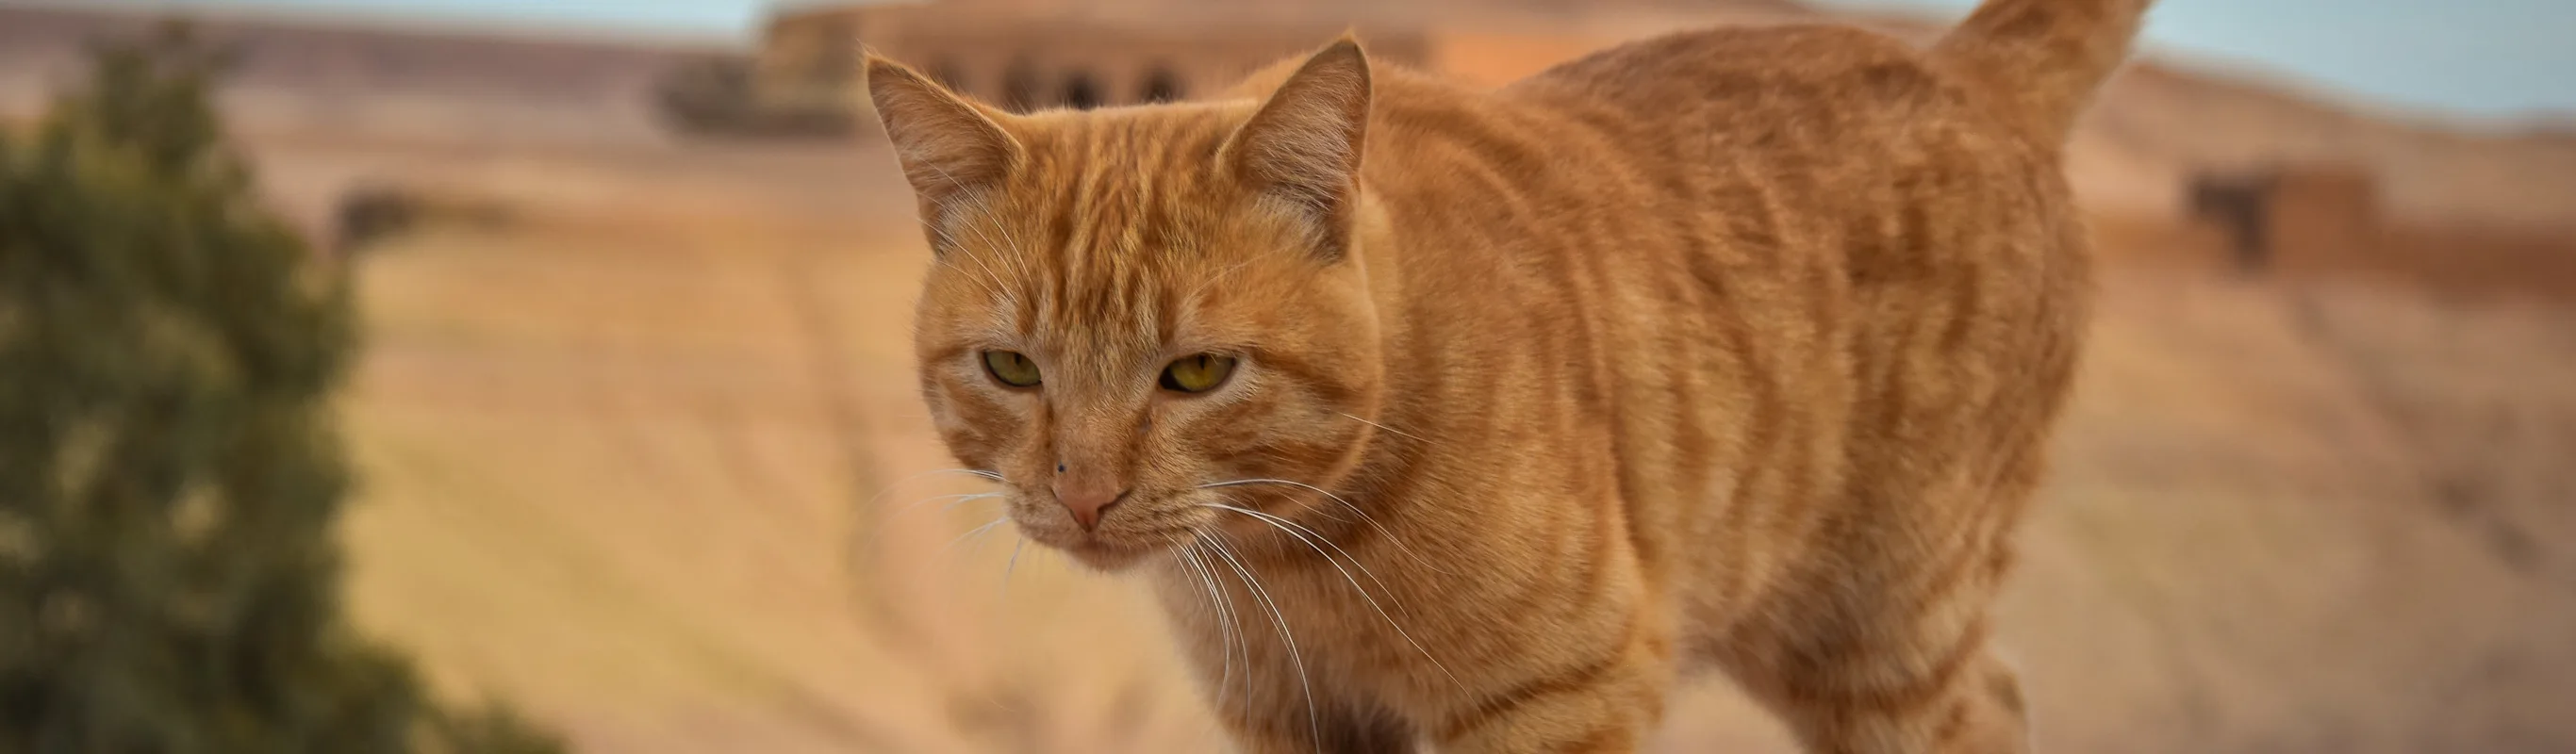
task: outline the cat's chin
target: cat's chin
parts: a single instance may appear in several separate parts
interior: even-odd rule
[[[1057,548],[1082,565],[1100,572],[1114,574],[1122,572],[1142,562],[1162,548],[1129,546],[1093,540],[1083,542]]]

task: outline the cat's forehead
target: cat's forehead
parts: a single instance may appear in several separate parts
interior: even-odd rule
[[[1215,155],[1241,115],[1226,105],[1162,106],[1045,114],[1032,118],[1023,132],[1027,153],[1005,189],[1000,211],[990,220],[1011,227],[1003,240],[1047,281],[1082,289],[1148,288],[1156,277],[1188,277],[1198,268],[1244,250],[1246,228],[1238,215],[1240,193],[1220,173]]]
[[[1046,112],[1024,120],[1019,131],[1027,153],[1012,182],[1014,190],[1077,200],[1089,195],[1114,194],[1121,199],[1182,199],[1215,186],[1215,157],[1225,138],[1242,118],[1238,108],[1221,105],[1160,105],[1087,111]]]
[[[1040,114],[1019,122],[1025,154],[999,194],[960,218],[969,225],[952,229],[968,259],[944,266],[958,294],[992,299],[1002,329],[1063,356],[1123,369],[1117,362],[1157,356],[1191,335],[1192,323],[1228,300],[1235,286],[1260,276],[1284,232],[1265,219],[1244,216],[1240,197],[1218,172],[1216,154],[1248,108],[1220,105],[1151,107]],[[999,279],[1000,287],[973,282],[985,278]]]

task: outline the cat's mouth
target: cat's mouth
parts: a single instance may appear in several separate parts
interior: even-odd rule
[[[1017,524],[1022,534],[1036,543],[1062,552],[1085,566],[1104,572],[1119,572],[1159,554],[1171,551],[1194,536],[1199,521],[1179,520],[1158,516],[1149,524],[1115,512],[1103,519],[1096,528],[1086,529],[1078,526],[1060,511],[1037,505],[1018,509]],[[1163,503],[1160,498],[1149,497],[1120,504],[1147,508]]]
[[[1266,536],[1291,536],[1290,542],[1305,543],[1322,535],[1264,505],[1238,498],[1206,496],[1204,487],[1174,495],[1141,495],[1119,505],[1135,507],[1105,515],[1096,528],[1082,528],[1052,502],[1013,508],[1021,534],[1038,544],[1060,551],[1085,566],[1106,573],[1117,573],[1158,557],[1186,557],[1183,552],[1197,548],[1209,557],[1222,557]]]

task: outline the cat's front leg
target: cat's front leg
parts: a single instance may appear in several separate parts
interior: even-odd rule
[[[1305,668],[1264,650],[1264,644],[1254,643],[1240,648],[1231,665],[1210,657],[1193,657],[1203,675],[1202,695],[1234,749],[1241,754],[1407,754],[1414,751],[1415,732],[1394,713],[1381,707],[1359,703],[1308,675]]]
[[[1183,646],[1200,681],[1201,695],[1236,751],[1245,754],[1401,754],[1414,751],[1415,733],[1391,710],[1354,701],[1324,680],[1306,662],[1313,658],[1285,652],[1285,644],[1265,641],[1247,625],[1237,625],[1238,633],[1205,635],[1185,630]]]
[[[1311,718],[1301,706],[1250,710],[1219,710],[1218,717],[1238,753],[1249,754],[1404,754],[1414,751],[1412,732],[1389,715],[1359,715],[1345,710],[1318,710]]]
[[[1311,754],[1325,750],[1316,743],[1316,737],[1306,729],[1304,717],[1297,718],[1293,724],[1283,717],[1273,716],[1254,717],[1238,713],[1227,713],[1220,711],[1218,719],[1235,754]]]
[[[1630,645],[1601,653],[1590,661],[1538,671],[1488,694],[1429,731],[1438,751],[1446,754],[1624,754],[1638,750],[1659,721],[1672,676],[1666,652],[1656,650],[1661,643],[1632,638]]]

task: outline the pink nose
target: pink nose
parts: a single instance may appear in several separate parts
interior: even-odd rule
[[[1125,497],[1128,492],[1103,484],[1078,482],[1059,477],[1052,487],[1060,503],[1068,510],[1079,525],[1087,531],[1093,529],[1103,511]]]

